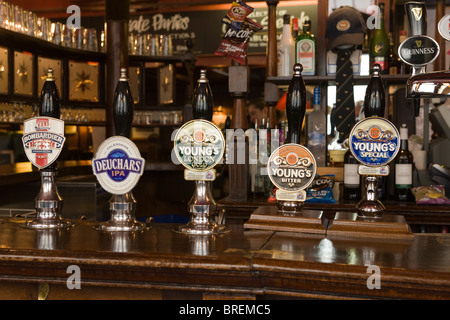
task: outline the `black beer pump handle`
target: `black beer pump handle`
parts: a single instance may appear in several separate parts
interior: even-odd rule
[[[409,23],[412,36],[423,35],[427,35],[427,19],[426,6],[424,2],[407,2],[405,5],[405,11],[408,18]],[[413,104],[416,118],[420,113],[420,98],[413,98]],[[424,72],[424,67],[418,67],[414,66],[414,74]]]
[[[115,135],[122,136],[130,139],[133,117],[134,105],[134,101],[131,92],[128,80],[127,72],[127,68],[121,68],[120,72],[121,74],[115,90],[113,104],[113,116],[115,131]]]
[[[54,72],[52,68],[49,68],[47,72],[47,77],[42,88],[40,96],[39,112],[39,116],[44,117],[50,117],[60,119],[60,101],[59,92],[55,82]],[[57,172],[57,162],[55,161],[46,167],[40,170],[46,172]]]
[[[409,23],[412,36],[419,35],[427,35],[427,19],[426,6],[424,2],[407,2],[405,5],[405,11],[408,18]]]
[[[47,72],[47,77],[42,88],[40,96],[39,116],[46,117],[52,117],[58,119],[60,118],[60,99],[58,90],[55,81],[54,72],[52,68],[49,68]]]
[[[212,121],[213,111],[213,96],[209,81],[206,77],[206,70],[202,69],[200,72],[200,77],[194,90],[192,106],[193,108],[193,119],[200,119],[210,121]]]
[[[304,81],[302,76],[302,72],[303,68],[301,64],[296,64],[293,66],[294,74],[292,79],[290,82],[287,94],[286,101],[286,113],[288,124],[288,134],[285,143],[291,143],[300,144],[301,125],[302,125],[306,110],[306,89]]]

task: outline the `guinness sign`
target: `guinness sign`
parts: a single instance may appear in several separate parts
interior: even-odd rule
[[[438,43],[431,37],[419,35],[410,37],[401,43],[398,50],[398,54],[401,59],[406,63],[417,67],[426,65],[434,61],[438,57],[440,50]]]

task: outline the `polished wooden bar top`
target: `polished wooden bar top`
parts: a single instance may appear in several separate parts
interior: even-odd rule
[[[417,205],[413,202],[403,202],[388,200],[390,201],[382,201],[386,211],[390,214],[398,214],[403,215],[408,223],[413,224],[435,224],[439,225],[446,224],[450,224],[450,205]],[[264,198],[260,197],[252,198],[246,201],[232,201],[228,196],[217,201],[218,209],[226,211],[227,217],[232,218],[236,218],[245,220],[249,218],[252,212],[261,206],[276,206],[276,203],[270,203]],[[304,209],[310,210],[333,211],[331,212],[342,211],[355,211],[357,202],[341,200],[335,203],[317,203],[305,202]]]
[[[450,299],[450,237],[446,234],[417,234],[409,241],[364,240],[360,238],[328,237],[298,233],[248,230],[238,225],[232,226],[229,233],[211,237],[188,236],[174,232],[177,224],[152,223],[147,231],[131,233],[109,233],[97,231],[94,227],[97,222],[75,221],[75,226],[66,230],[54,231],[38,231],[24,228],[24,219],[12,218],[0,224],[0,288],[5,284],[48,283],[65,287],[68,276],[67,269],[69,265],[77,265],[81,271],[81,286],[86,289],[90,287],[145,288],[169,291],[181,290],[192,293],[242,295],[255,298],[265,297],[363,298]],[[369,289],[367,282],[372,273],[367,268],[374,265],[380,269],[380,289]]]

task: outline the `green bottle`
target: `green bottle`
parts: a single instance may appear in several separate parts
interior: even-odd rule
[[[389,66],[390,44],[389,39],[385,29],[384,18],[384,3],[379,3],[379,18],[375,20],[378,21],[378,25],[376,25],[370,42],[370,63],[371,69],[376,62],[381,66],[381,74],[389,74]]]
[[[302,64],[303,68],[302,75],[316,75],[316,40],[314,36],[311,31],[311,20],[305,20],[303,26],[303,31],[297,37],[295,43],[295,62]]]

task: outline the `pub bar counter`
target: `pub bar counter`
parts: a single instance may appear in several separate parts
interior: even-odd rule
[[[61,217],[70,221],[68,227],[33,229],[26,226],[34,216],[34,200],[41,173],[27,161],[0,165],[0,209],[8,214],[0,217],[0,299],[42,300],[99,299],[203,300],[326,299],[450,299],[450,235],[446,233],[419,233],[421,226],[431,226],[442,232],[450,225],[450,205],[417,205],[412,202],[383,201],[385,210],[380,218],[363,219],[356,214],[356,202],[339,200],[335,203],[304,203],[300,214],[279,214],[276,203],[268,203],[266,197],[256,197],[249,192],[249,165],[220,164],[215,167],[219,175],[211,185],[217,217],[215,221],[225,232],[202,234],[178,232],[187,221],[161,222],[161,217],[187,218],[189,199],[179,199],[193,194],[193,185],[183,180],[183,168],[171,162],[172,132],[194,118],[192,99],[196,70],[209,67],[208,79],[213,93],[219,93],[224,85],[216,83],[219,65],[227,65],[228,94],[232,101],[232,130],[247,129],[245,99],[259,90],[268,108],[269,130],[276,127],[276,106],[281,88],[288,85],[293,77],[277,77],[277,6],[291,8],[289,2],[265,1],[257,9],[260,16],[267,17],[267,52],[248,54],[242,66],[226,57],[197,53],[192,40],[182,44],[188,50],[178,55],[151,55],[137,52],[138,47],[129,48],[130,31],[144,28],[146,15],[174,12],[164,1],[151,2],[114,0],[106,1],[102,13],[106,27],[97,51],[64,46],[4,25],[0,29],[0,46],[8,48],[5,59],[11,63],[21,57],[32,64],[30,92],[16,92],[23,81],[15,80],[14,72],[8,72],[6,93],[0,92],[1,101],[7,103],[23,98],[30,105],[36,103],[41,85],[37,80],[42,57],[58,61],[54,72],[62,77],[56,80],[65,114],[86,109],[90,115],[101,114],[100,120],[92,118],[84,122],[65,119],[65,126],[82,137],[86,131],[103,132],[105,138],[114,135],[113,108],[114,90],[122,68],[127,69],[135,108],[131,137],[145,157],[145,171],[132,193],[137,201],[136,218],[143,230],[113,231],[98,230],[99,221],[108,221],[108,196],[92,175],[92,150],[68,150],[77,157],[59,160],[57,184],[64,201]],[[315,75],[303,77],[307,86],[320,86],[322,111],[327,109],[328,87],[335,84],[335,75],[327,75],[326,23],[330,1],[318,0],[313,4],[316,15],[317,66]],[[425,73],[410,78],[410,74],[382,75],[386,84],[404,86],[407,82],[419,84],[430,75]],[[179,11],[193,16],[219,9],[221,19],[233,2],[225,1],[215,7],[193,12],[190,1],[179,1]],[[86,77],[86,70],[94,76],[95,90],[89,78],[75,79],[87,94],[96,93],[87,100],[79,100],[70,74]],[[404,5],[386,0],[386,22],[395,21]],[[343,167],[318,167],[317,174],[335,174],[336,181],[343,182]],[[265,76],[256,88],[250,85],[252,72],[263,64]],[[25,119],[11,121],[0,120],[0,126],[6,130],[18,130]],[[135,122],[138,117],[150,113],[161,115],[161,123]],[[182,113],[182,121],[167,124],[164,119],[167,110]],[[24,5],[47,12],[42,1],[20,1]],[[445,14],[444,1],[436,1],[436,22]],[[160,136],[142,139],[133,135],[149,129]],[[408,92],[417,108],[421,92],[412,89]],[[78,0],[83,13],[94,9],[88,1]],[[355,75],[357,84],[367,84],[371,77]],[[73,141],[72,136],[66,143],[83,148],[84,140]],[[224,185],[230,188],[226,197],[216,197]],[[445,69],[441,53],[435,64],[439,70]],[[130,17],[138,8],[145,16]],[[449,78],[444,71],[436,81]],[[236,153],[241,146],[230,144]],[[420,107],[427,113],[429,104]],[[140,83],[131,77],[140,75]],[[295,7],[303,4],[295,0]]]

